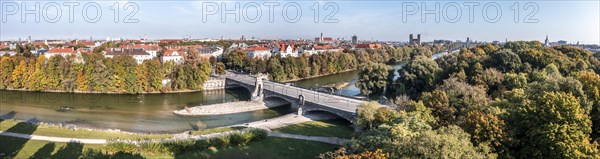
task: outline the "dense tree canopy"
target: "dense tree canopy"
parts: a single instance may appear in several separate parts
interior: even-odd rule
[[[374,122],[378,106],[362,106],[356,120],[369,125],[360,130],[346,147],[347,153],[358,154],[365,152],[373,152],[381,148],[382,153],[395,158],[600,158],[598,142],[600,135],[600,67],[599,56],[595,56],[590,52],[574,46],[543,47],[539,42],[508,42],[501,46],[489,44],[463,49],[457,54],[446,55],[433,61],[426,57],[415,56],[399,71],[401,76],[396,82],[407,91],[398,91],[392,107],[399,115],[390,122]]]
[[[366,95],[379,94],[383,91],[387,84],[388,73],[391,68],[385,64],[379,63],[369,63],[362,66],[359,70],[358,81],[356,85],[361,91],[362,94]]]
[[[129,56],[117,56],[113,58],[104,58],[102,54],[98,53],[86,54],[82,54],[83,59],[78,59],[72,55],[64,59],[62,56],[53,56],[48,59],[43,56],[35,57],[26,57],[21,54],[13,56],[3,56],[0,60],[0,89],[48,90],[58,90],[67,92],[82,91],[130,93],[137,93],[180,90],[197,90],[202,89],[203,82],[208,80],[211,71],[209,63],[206,59],[186,59],[186,63],[175,66],[172,62],[162,63],[157,59],[147,60],[138,65],[133,57]],[[172,81],[163,86],[163,79],[170,79]]]

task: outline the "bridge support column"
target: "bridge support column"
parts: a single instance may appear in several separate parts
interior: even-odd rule
[[[264,90],[263,84],[263,80],[267,80],[268,78],[268,76],[260,74],[258,74],[256,78],[255,85],[255,89],[252,94],[251,100],[254,101],[262,101],[264,97],[264,93],[263,88]]]
[[[297,115],[301,116],[302,114],[303,116],[303,111],[302,107],[299,107],[298,110]]]

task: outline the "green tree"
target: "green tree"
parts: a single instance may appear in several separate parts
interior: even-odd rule
[[[377,111],[381,106],[376,102],[370,101],[372,102],[364,102],[359,105],[357,109],[357,113],[355,118],[356,124],[357,126],[362,127],[369,129],[370,129],[376,126],[375,124]]]
[[[215,70],[216,74],[223,75],[225,74],[225,65],[221,62],[217,62],[215,68]]]
[[[491,54],[490,58],[490,62],[489,62],[491,67],[494,67],[503,72],[515,72],[520,71],[522,64],[520,59],[519,56],[510,50],[506,49],[502,50],[500,50],[495,52]]]
[[[526,106],[519,108],[516,115],[519,117],[517,127],[519,134],[515,135],[520,137],[522,147],[519,152],[520,156],[526,158],[599,158],[597,143],[590,143],[591,125],[591,121],[588,115],[586,115],[584,110],[580,108],[579,100],[569,93],[557,92],[546,92],[537,96],[533,96],[532,103]]]
[[[434,88],[438,80],[438,74],[441,70],[437,63],[429,58],[422,56],[417,56],[412,60],[407,63],[403,68],[399,69],[400,76],[398,79],[398,83],[400,83],[404,86],[406,93],[414,98],[418,96],[421,92],[430,90]]]
[[[379,63],[370,63],[365,65],[360,68],[358,78],[358,82],[354,84],[360,89],[362,94],[369,96],[375,94],[380,94],[383,92],[384,88],[387,84],[387,79],[390,68],[387,65]]]

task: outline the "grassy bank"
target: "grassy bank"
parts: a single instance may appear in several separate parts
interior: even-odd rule
[[[344,138],[348,139],[351,138],[354,131],[349,122],[345,120],[341,119],[333,119],[335,120],[315,121],[310,121],[280,128],[272,130],[274,131],[284,133],[297,134],[315,136],[333,137]]]
[[[214,128],[201,130],[195,131],[192,132],[192,135],[203,135],[215,133],[225,132],[239,130],[246,128],[244,127],[221,127],[217,128]]]
[[[283,138],[269,137],[264,140],[256,142],[243,146],[231,147],[219,149],[215,148],[211,148],[201,151],[194,151],[181,153],[173,155],[176,158],[221,158],[225,159],[236,158],[300,158],[302,159],[315,158],[321,153],[337,149],[340,146],[320,142]]]
[[[3,131],[17,133],[29,134],[45,136],[61,137],[80,138],[107,139],[118,139],[135,140],[150,139],[171,138],[173,135],[165,134],[137,134],[122,132],[114,132],[101,130],[97,130],[79,129],[75,130],[71,129],[63,128],[53,125],[39,124],[32,124],[25,122],[21,122],[13,120],[0,120],[0,131]]]
[[[168,159],[173,158],[183,159],[190,158],[269,158],[314,158],[321,153],[337,149],[340,146],[319,142],[283,138],[267,137],[266,139],[241,146],[235,146],[220,148],[212,147],[175,153],[149,152],[134,153],[121,151],[117,152],[110,152],[105,145],[91,145],[75,143],[57,143],[41,141],[37,141],[10,137],[0,136],[1,143],[12,143],[0,145],[0,154],[4,154],[1,158],[96,158],[121,158],[125,159],[146,158]]]

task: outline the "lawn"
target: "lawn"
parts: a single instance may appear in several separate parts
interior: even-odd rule
[[[220,127],[218,128],[214,128],[201,130],[195,131],[191,134],[196,135],[203,135],[215,133],[225,132],[239,130],[246,128],[244,127]]]
[[[0,120],[0,131],[12,132],[16,133],[31,134],[45,136],[61,137],[82,138],[105,139],[126,139],[131,140],[150,139],[167,138],[171,138],[173,135],[165,134],[133,134],[121,132],[114,132],[94,130],[82,130],[84,129],[74,130],[65,128],[61,128],[57,126],[45,125],[35,125],[28,123],[24,122],[20,122],[13,120]]]
[[[272,130],[274,131],[284,133],[297,134],[315,136],[333,137],[344,138],[348,139],[351,138],[354,131],[349,122],[342,119],[333,119],[335,120],[315,121],[310,121],[276,129]]]
[[[238,158],[251,158],[255,159],[260,158],[299,158],[303,159],[316,158],[319,154],[337,149],[340,146],[319,142],[284,138],[268,137],[265,140],[254,142],[246,146],[241,146],[218,149],[213,148],[208,150],[175,154],[174,158],[221,158],[225,159]]]
[[[146,152],[138,154],[125,153],[121,152],[113,154],[106,154],[103,145],[91,145],[75,143],[57,143],[41,141],[37,141],[10,137],[0,136],[0,154],[0,158],[94,158],[125,158],[129,159],[136,158],[179,158],[183,159],[188,158],[277,158],[315,158],[321,153],[337,149],[340,146],[319,142],[283,138],[269,137],[263,140],[251,143],[246,146],[229,147],[219,149],[213,148],[206,150],[190,151],[182,153],[172,154],[166,154]]]

